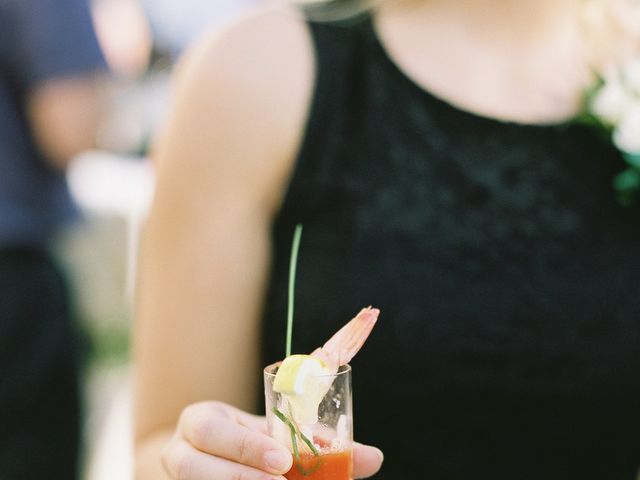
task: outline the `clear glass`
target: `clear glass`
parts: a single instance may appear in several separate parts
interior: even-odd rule
[[[288,448],[294,457],[293,468],[284,476],[290,480],[304,479],[309,480],[352,480],[353,416],[352,412],[351,369],[349,365],[341,366],[337,374],[316,377],[319,383],[326,386],[327,392],[320,402],[318,410],[318,421],[314,423],[301,423],[294,420],[289,398],[273,390],[273,384],[280,362],[264,368],[266,412],[269,434]]]

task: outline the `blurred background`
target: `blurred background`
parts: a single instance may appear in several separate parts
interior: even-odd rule
[[[85,399],[83,473],[84,480],[130,480],[132,476],[131,404],[132,392],[130,356],[135,270],[139,233],[150,204],[154,188],[153,167],[148,157],[149,145],[170,104],[172,71],[180,55],[195,38],[212,29],[219,28],[263,0],[91,0],[94,23],[100,44],[114,76],[108,111],[98,130],[96,150],[83,152],[74,159],[67,173],[68,182],[74,199],[83,214],[83,220],[64,232],[57,241],[56,255],[67,270],[75,294],[77,318],[84,335],[84,356],[83,385]]]
[[[96,150],[84,152],[75,158],[67,174],[73,197],[83,213],[83,220],[63,233],[57,242],[56,253],[69,274],[76,298],[77,317],[84,334],[85,353],[83,379],[85,401],[83,475],[86,480],[132,479],[130,344],[133,308],[132,304],[138,239],[140,228],[152,198],[154,186],[153,168],[147,156],[150,142],[164,115],[171,95],[170,77],[176,61],[187,46],[206,30],[219,28],[259,0],[92,0],[92,10],[99,41],[115,78],[108,112],[99,129]]]

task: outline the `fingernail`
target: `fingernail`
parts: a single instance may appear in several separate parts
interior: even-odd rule
[[[291,463],[291,455],[284,452],[280,450],[273,450],[265,452],[264,459],[268,467],[276,471],[280,471],[284,472],[288,469]]]
[[[380,461],[384,461],[384,456],[383,452],[379,449],[374,447],[374,448],[380,459]]]

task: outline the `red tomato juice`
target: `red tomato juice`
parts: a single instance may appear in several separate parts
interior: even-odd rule
[[[337,452],[323,453],[318,456],[308,453],[301,454],[299,461],[295,460],[291,470],[284,476],[289,480],[352,480],[352,459],[351,450]]]

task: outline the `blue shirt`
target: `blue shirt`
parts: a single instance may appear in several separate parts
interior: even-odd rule
[[[31,89],[48,80],[72,75],[88,73],[105,68],[104,59],[98,45],[86,0],[1,0],[0,5],[0,247],[29,245],[41,246],[48,242],[58,226],[73,217],[75,211],[68,191],[64,174],[49,167],[31,136],[25,112],[26,97]]]

